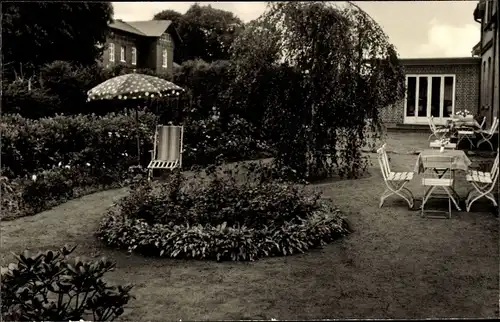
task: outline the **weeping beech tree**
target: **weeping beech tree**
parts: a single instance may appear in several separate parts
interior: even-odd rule
[[[266,12],[259,18],[249,23],[232,45],[232,53],[237,76],[232,91],[233,104],[250,107],[262,114],[262,129],[270,139],[277,151],[275,162],[290,169],[303,179],[316,179],[338,174],[344,177],[355,177],[365,170],[369,161],[361,155],[361,149],[367,142],[369,132],[378,137],[383,133],[379,120],[379,111],[401,99],[404,94],[404,74],[398,62],[397,53],[380,27],[373,19],[358,7],[350,3],[345,7],[314,1],[310,2],[285,2],[269,3]]]

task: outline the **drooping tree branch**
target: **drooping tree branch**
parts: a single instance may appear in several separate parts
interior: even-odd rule
[[[355,4],[344,9],[322,2],[282,2],[269,4],[265,13],[246,28],[234,43],[232,49],[238,75],[235,88],[245,88],[247,95],[243,93],[239,98],[249,104],[255,96],[259,98],[259,108],[267,110],[266,124],[272,134],[270,140],[278,151],[277,161],[295,170],[303,177],[322,177],[337,173],[343,176],[356,176],[365,169],[367,164],[360,151],[367,141],[366,123],[368,118],[372,124],[379,125],[378,114],[382,108],[399,100],[403,94],[403,74],[397,60],[397,53],[378,24]],[[266,86],[261,84],[266,79]]]

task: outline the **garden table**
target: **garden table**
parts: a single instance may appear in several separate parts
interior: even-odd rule
[[[457,131],[456,133],[457,139],[457,145],[459,145],[461,141],[465,138],[468,140],[472,147],[474,147],[474,143],[470,139],[475,137],[475,133],[481,129],[481,125],[472,117],[452,117],[451,122],[453,123],[454,127]]]
[[[481,127],[481,125],[473,118],[452,117],[451,120],[457,128],[463,128],[480,129]]]
[[[440,156],[448,156],[453,158],[453,162],[451,164],[443,164],[443,167],[433,169],[438,175],[440,179],[447,171],[452,171],[453,173],[457,170],[467,171],[472,162],[470,160],[467,156],[464,151],[460,150],[444,150],[442,153],[438,150],[427,149],[429,150],[423,150],[418,156],[414,171],[417,173],[423,173],[426,169],[430,169],[424,163],[425,157]],[[452,186],[451,190],[453,198],[452,199],[458,211],[462,211],[457,203],[460,198]]]

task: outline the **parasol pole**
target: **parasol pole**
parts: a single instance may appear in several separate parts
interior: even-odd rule
[[[155,101],[155,111],[156,109],[155,118],[156,120],[155,129],[156,127],[160,122],[161,121],[159,111],[159,99],[158,99],[156,100]]]

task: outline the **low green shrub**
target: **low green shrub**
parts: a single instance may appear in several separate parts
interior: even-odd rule
[[[225,95],[228,89],[234,81],[235,75],[232,61],[228,60],[220,60],[209,63],[199,59],[184,61],[180,67],[175,69],[173,77],[174,83],[187,90],[185,95],[189,97],[191,101],[191,108],[195,111],[196,119],[205,119],[210,116],[214,106],[219,108],[223,114],[227,114],[229,108],[234,108]]]
[[[220,118],[220,112],[214,107],[208,118],[200,120],[190,118],[186,118],[185,123],[185,151],[183,157],[183,162],[187,165],[207,165],[214,164],[218,161],[222,161],[229,162],[270,157],[272,154],[271,150],[263,140],[259,137],[257,128],[247,121],[240,117],[233,116],[226,125]]]
[[[125,171],[136,162],[137,148],[135,113],[111,113],[104,116],[87,115],[67,116],[59,116],[37,120],[26,119],[18,115],[10,115],[2,116],[0,124],[2,135],[2,167],[7,169],[14,176],[24,176],[52,168],[60,163],[82,166],[88,163],[95,167],[115,168]],[[187,118],[185,122],[183,165],[186,169],[194,164],[205,165],[215,163],[217,159],[236,161],[269,155],[268,150],[264,143],[254,137],[255,129],[241,119],[234,119],[227,129],[223,129],[218,119],[196,120]],[[140,111],[139,116],[140,125],[138,129],[141,146],[142,165],[146,166],[150,158],[149,150],[153,147],[154,130],[156,119],[154,114]]]
[[[228,260],[253,260],[267,256],[287,255],[300,252],[325,244],[349,232],[347,225],[340,212],[323,201],[317,193],[309,192],[300,187],[290,183],[265,180],[254,167],[246,167],[243,171],[237,167],[231,170],[212,167],[191,177],[178,173],[171,174],[165,182],[142,182],[132,187],[130,195],[123,198],[104,218],[97,233],[98,238],[110,246],[146,254],[180,258]]]
[[[19,79],[11,83],[2,83],[2,114],[7,114],[18,113],[30,118],[39,118],[48,115],[53,115],[56,113],[60,112],[61,102],[59,97],[50,94],[47,89],[38,87],[35,85],[31,85],[31,80]],[[33,84],[37,84],[34,81]]]
[[[2,174],[8,182],[17,188],[11,191],[3,191],[2,206],[2,220],[34,214],[48,209],[69,199],[104,189],[122,186],[123,180],[129,177],[128,170],[131,166],[136,164],[137,144],[135,134],[129,130],[136,127],[135,116],[126,113],[120,114],[111,113],[105,116],[84,115],[70,116],[59,116],[37,120],[25,119],[18,115],[3,116],[0,123],[0,129],[2,133]],[[225,133],[217,119],[210,118],[209,120],[186,119],[183,161],[183,169],[188,169],[194,165],[207,165],[222,161],[237,161],[270,155],[264,144],[252,137],[253,128],[241,119],[234,119]],[[153,114],[140,112],[139,136],[141,143],[142,166],[146,166],[150,158],[148,150],[152,149],[155,118]]]
[[[2,269],[1,297],[2,319],[12,321],[62,321],[88,319],[99,321],[113,320],[123,314],[125,305],[134,297],[130,295],[131,286],[110,286],[102,279],[104,275],[114,269],[115,264],[103,258],[97,261],[82,261],[77,257],[73,259],[67,257],[76,249],[65,247],[58,251],[50,251],[33,255],[26,251],[22,254],[15,256],[17,263],[12,263]]]
[[[0,214],[0,220],[7,214],[12,214],[16,215],[22,211],[22,191],[19,187],[18,183],[10,179],[2,174],[0,177],[0,205],[1,209]]]
[[[0,124],[2,135],[2,167],[8,168],[14,176],[25,176],[51,168],[60,164],[84,165],[88,163],[95,167],[117,168],[125,170],[134,162],[137,154],[137,145],[135,133],[136,126],[135,113],[125,113],[118,114],[113,113],[103,116],[88,115],[66,116],[59,116],[37,120],[26,119],[18,115],[10,115],[2,116]],[[141,146],[144,150],[143,156],[147,154],[147,150],[152,148],[153,133],[155,118],[153,114],[141,112],[139,115],[140,125],[138,129]]]
[[[108,189],[121,187],[126,184],[130,177],[127,172],[118,171],[117,169],[68,166],[64,166],[42,171],[34,174],[30,177],[10,179],[4,176],[2,177],[2,191],[1,206],[2,208],[0,220],[8,220],[31,215],[47,210],[68,200],[94,192]]]

